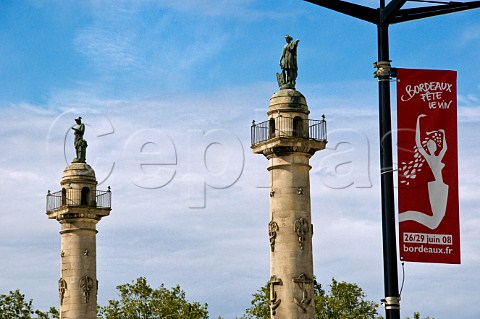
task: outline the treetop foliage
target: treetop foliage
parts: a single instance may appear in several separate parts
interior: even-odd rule
[[[378,304],[372,301],[365,300],[365,295],[362,290],[358,285],[344,282],[339,282],[332,278],[328,294],[317,281],[314,281],[314,297],[316,312],[316,318],[321,319],[356,319],[360,318],[367,319],[374,319],[377,314],[377,310]],[[252,295],[251,307],[246,309],[245,313],[240,319],[270,319],[269,297],[270,293],[268,283]]]
[[[11,291],[7,294],[0,295],[0,319],[59,319],[59,314],[57,308],[51,307],[49,311],[45,312],[38,310],[34,310],[33,303],[32,299],[26,300],[24,295],[18,289],[14,291]]]
[[[189,303],[186,299],[186,294],[178,285],[169,290],[162,283],[159,288],[155,289],[148,285],[145,277],[140,277],[135,281],[122,285],[116,286],[120,296],[120,300],[109,300],[107,306],[100,307],[99,318],[106,319],[203,319],[208,319],[207,303],[202,305],[198,302]]]
[[[130,283],[117,286],[120,300],[108,300],[108,305],[98,308],[98,319],[208,319],[207,304],[187,301],[185,292],[178,285],[170,289],[165,288],[162,283],[156,290],[147,283],[146,277],[140,277]],[[318,282],[314,280],[314,297],[317,319],[384,319],[376,313],[378,304],[372,301],[366,300],[366,296],[361,288],[354,283],[340,282],[332,278],[328,291],[324,290]],[[46,312],[34,309],[32,300],[27,300],[20,290],[0,295],[0,319],[59,319],[59,312],[56,308],[52,307]],[[269,297],[270,291],[268,283],[252,295],[251,307],[246,309],[245,314],[239,319],[270,319]],[[421,319],[420,313],[415,312],[412,319]],[[429,316],[422,319],[430,319]],[[407,317],[403,319],[411,319]]]

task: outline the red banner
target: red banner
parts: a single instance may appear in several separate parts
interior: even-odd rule
[[[405,261],[460,264],[460,238],[458,186],[457,141],[457,126],[456,71],[401,69],[397,69],[398,147],[398,197],[400,258]]]

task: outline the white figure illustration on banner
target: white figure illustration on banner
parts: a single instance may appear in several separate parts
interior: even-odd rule
[[[443,181],[442,170],[445,165],[442,160],[447,150],[445,131],[441,129],[431,132],[427,132],[427,138],[422,144],[421,140],[420,119],[427,116],[421,113],[417,118],[415,139],[416,145],[415,160],[410,162],[410,167],[406,164],[400,168],[405,178],[415,179],[416,172],[420,171],[424,161],[426,161],[432,172],[434,177],[434,181],[428,182],[428,191],[430,204],[433,215],[429,215],[423,212],[411,211],[400,212],[399,217],[399,222],[410,221],[415,221],[431,229],[435,229],[438,227],[445,215],[448,196],[448,186]],[[440,151],[435,155],[439,146],[441,147]],[[408,185],[410,182],[402,181]]]

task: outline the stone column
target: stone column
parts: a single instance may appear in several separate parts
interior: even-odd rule
[[[308,115],[309,111],[304,96],[299,92],[293,89],[282,89],[272,96],[267,114],[269,118],[268,125],[268,137],[262,141],[254,141],[252,148],[255,153],[264,155],[269,161],[268,167],[270,182],[270,222],[268,226],[270,245],[270,300],[271,318],[280,319],[315,319],[315,312],[313,293],[313,265],[312,244],[313,226],[311,222],[310,189],[309,173],[310,167],[309,160],[316,151],[324,149],[327,142],[325,137],[321,140],[317,135],[310,136]],[[256,130],[255,125],[251,129]]]
[[[97,183],[93,169],[87,163],[72,163],[64,171],[61,183],[62,190],[54,194],[49,193],[47,197],[47,214],[50,219],[56,219],[61,225],[61,273],[59,281],[59,287],[60,313],[61,319],[97,319],[97,304],[98,282],[96,272],[96,224],[104,217],[109,215],[111,209],[110,202],[111,191],[97,191],[96,187]]]
[[[315,318],[313,295],[312,225],[311,220],[309,176],[309,154],[297,152],[282,156],[272,155],[269,166],[271,191],[270,204],[270,215],[269,232],[271,241],[270,264],[271,277],[270,281],[271,289],[274,293],[273,303],[272,307],[281,306],[281,310],[272,309],[272,313],[277,318]],[[273,231],[277,233],[273,239]]]
[[[97,295],[98,283],[96,273],[96,220],[81,219],[69,221],[61,220],[61,236],[61,277],[60,281],[64,281],[63,285],[66,286],[63,295],[60,295],[61,310],[62,318],[97,318]],[[62,294],[61,288],[59,287],[59,294]]]

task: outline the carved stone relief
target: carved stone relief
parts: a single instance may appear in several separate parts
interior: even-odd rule
[[[85,298],[85,302],[88,303],[89,301],[91,291],[94,287],[94,282],[92,278],[88,276],[83,276],[80,280],[79,284],[81,289],[82,289],[84,298]]]
[[[308,295],[308,289],[313,283],[313,279],[310,278],[306,275],[302,273],[297,277],[293,278],[293,282],[297,284],[299,288],[302,292],[302,298],[303,299],[299,300],[295,297],[294,296],[294,301],[296,305],[300,307],[302,309],[303,313],[307,313],[307,309],[311,302],[312,301],[312,297]]]
[[[60,278],[58,282],[58,289],[59,293],[60,305],[62,305],[66,289],[67,289],[67,282],[62,278]]]
[[[309,230],[309,224],[306,219],[305,220],[302,216],[301,218],[297,219],[294,224],[294,229],[298,237],[300,249],[303,250],[304,248],[305,237]]]
[[[270,242],[271,252],[274,252],[275,248],[275,241],[277,234],[278,230],[279,232],[279,227],[277,223],[276,222],[272,220],[269,224],[269,236]]]
[[[282,285],[283,283],[281,279],[276,277],[274,274],[270,279],[269,281],[270,291],[270,308],[272,316],[276,315],[276,310],[279,306],[281,302],[281,299],[277,299],[277,294],[275,290],[275,285]]]

